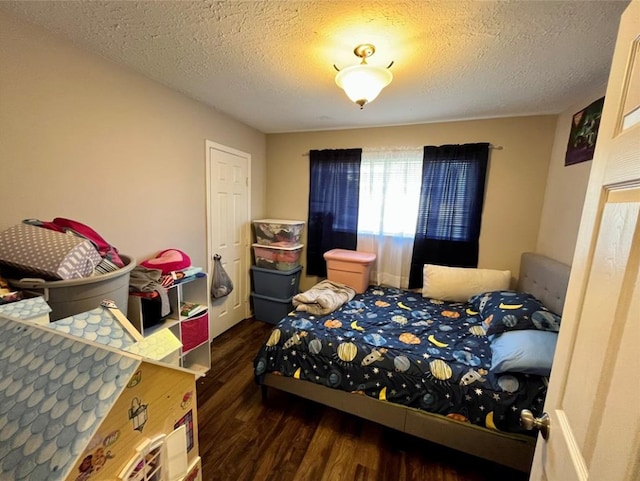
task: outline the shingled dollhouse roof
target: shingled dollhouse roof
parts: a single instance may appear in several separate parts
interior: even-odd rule
[[[22,480],[47,479],[64,479],[126,386],[128,381],[143,362],[140,358],[110,349],[33,324],[0,317],[0,479]]]
[[[123,315],[116,315],[116,306],[109,307],[109,301],[104,301],[103,305],[90,311],[78,314],[50,323],[47,327],[90,341],[116,348],[154,360],[162,360],[169,354],[180,349],[182,345],[176,336],[168,329],[163,329],[143,338]]]
[[[101,306],[92,310],[54,321],[47,325],[47,327],[87,340],[119,349],[125,349],[134,344],[137,340],[117,320],[111,311],[105,307]]]
[[[46,302],[42,296],[25,299],[16,302],[0,305],[0,316],[3,316],[15,319],[28,320],[33,320],[44,316],[48,316],[52,309]]]

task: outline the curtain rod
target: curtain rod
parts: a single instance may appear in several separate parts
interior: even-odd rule
[[[377,147],[375,148],[363,148],[363,150],[373,151],[388,150],[406,150],[421,149],[424,147],[392,147],[388,148],[384,147]],[[489,144],[489,149],[494,150],[503,150],[503,146],[499,145]],[[302,156],[310,156],[308,151],[304,153],[303,152]]]

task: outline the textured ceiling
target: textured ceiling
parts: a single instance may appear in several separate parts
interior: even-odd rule
[[[580,99],[584,92],[603,85],[607,80],[620,15],[629,1],[524,1],[317,1],[2,1],[0,9],[21,17],[183,93],[265,133],[369,127],[560,112]],[[373,43],[377,51],[368,63],[385,66],[393,61],[394,80],[376,100],[360,111],[335,84],[333,63],[342,68],[359,62],[352,51],[359,43]]]

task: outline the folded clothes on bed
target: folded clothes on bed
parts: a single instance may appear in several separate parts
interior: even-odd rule
[[[352,288],[343,284],[327,280],[323,280],[308,290],[294,296],[292,302],[297,311],[303,311],[315,315],[325,315],[330,313],[355,297],[355,290]]]

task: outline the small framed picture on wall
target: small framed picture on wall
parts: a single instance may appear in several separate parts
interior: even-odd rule
[[[565,166],[571,165],[593,159],[597,137],[604,101],[604,96],[592,103],[587,107],[578,112],[573,115],[571,128],[569,137],[565,159]]]

